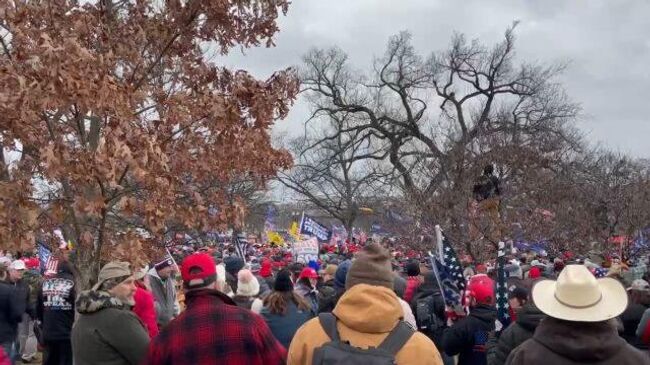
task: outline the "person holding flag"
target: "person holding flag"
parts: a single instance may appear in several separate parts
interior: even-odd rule
[[[515,348],[533,336],[534,332],[541,320],[547,317],[529,299],[529,291],[522,286],[512,286],[508,288],[506,273],[506,259],[504,242],[499,242],[499,247],[497,261],[497,318],[495,330],[488,341],[487,357],[488,365],[501,365],[505,364],[508,354]],[[512,321],[516,323],[510,325]]]
[[[438,276],[445,302],[449,308],[453,308],[455,313],[460,312],[461,300],[464,291],[468,301],[469,314],[444,330],[442,337],[442,348],[448,356],[459,355],[458,365],[487,365],[486,346],[489,332],[494,330],[496,317],[494,287],[494,282],[486,275],[475,275],[466,285],[462,268],[457,256],[448,239],[440,231],[439,244],[439,251],[442,256],[442,262],[438,262],[433,256],[434,270]]]
[[[445,330],[443,336],[442,346],[447,355],[452,356],[459,355],[458,365],[487,365],[486,350],[486,345],[488,338],[488,333],[494,330],[496,317],[496,311],[494,305],[494,289],[492,280],[488,278],[481,278],[471,282],[467,288],[470,300],[469,305],[469,315],[461,319],[450,327]]]

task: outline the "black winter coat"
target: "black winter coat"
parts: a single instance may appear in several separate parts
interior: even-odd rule
[[[394,291],[398,297],[403,299],[406,289],[407,283],[405,279],[398,274],[394,273]]]
[[[13,284],[16,294],[20,299],[21,311],[27,313],[31,318],[35,317],[34,308],[30,302],[31,290],[29,284],[24,279],[20,279],[20,280]]]
[[[488,345],[487,354],[487,359],[488,365],[501,365],[505,364],[507,358],[511,351],[527,340],[533,337],[535,330],[541,321],[547,316],[539,310],[531,301],[521,308],[517,310],[517,320],[502,332],[499,338],[495,341],[494,345]]]
[[[338,301],[339,296],[338,296],[336,288],[334,286],[334,281],[333,279],[323,283],[319,289],[318,297],[318,313],[332,312]]]
[[[3,281],[0,281],[0,343],[4,343],[16,340],[18,323],[22,320],[22,316],[25,310],[24,299],[21,292],[18,292],[13,285]]]
[[[623,332],[621,335],[629,344],[641,350],[647,350],[648,346],[643,343],[636,335],[636,330],[647,307],[640,304],[630,302],[627,308],[619,317],[623,325]]]
[[[425,282],[418,287],[414,296],[410,304],[411,308],[416,320],[416,322],[420,327],[421,320],[418,316],[417,309],[417,301],[431,297],[433,300],[433,313],[437,318],[441,326],[437,328],[433,328],[429,331],[421,331],[432,340],[440,352],[445,351],[442,347],[443,339],[443,334],[446,327],[445,310],[445,303],[439,288],[434,285],[429,285],[429,283]]]
[[[618,336],[615,326],[610,321],[598,322],[570,322],[548,317],[542,321],[536,330],[534,336],[512,351],[506,361],[506,365],[576,365],[580,364],[603,365],[645,365],[650,364],[650,357],[626,343],[624,339]]]
[[[444,331],[442,347],[447,355],[452,356],[459,354],[458,365],[486,365],[486,345],[488,338],[488,333],[493,331],[497,314],[496,309],[492,306],[480,305],[470,309],[470,315],[460,320],[451,327]]]

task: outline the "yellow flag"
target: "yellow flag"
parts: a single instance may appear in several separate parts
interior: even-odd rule
[[[277,246],[284,246],[285,242],[282,236],[277,232],[273,231],[268,231],[267,234],[268,241]]]
[[[297,240],[300,240],[300,236],[298,223],[294,221],[291,226],[290,231],[289,229],[289,234]]]

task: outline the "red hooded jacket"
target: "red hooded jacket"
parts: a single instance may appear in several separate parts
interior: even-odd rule
[[[264,259],[261,264],[261,268],[259,273],[261,277],[266,278],[272,276],[272,264],[270,260],[266,259]]]
[[[135,304],[133,311],[144,324],[149,334],[150,338],[155,338],[159,332],[158,326],[156,320],[156,315],[153,294],[147,290],[144,286],[139,283],[136,283],[137,288],[134,296]]]

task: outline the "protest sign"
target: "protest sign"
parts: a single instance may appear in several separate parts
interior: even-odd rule
[[[297,262],[301,263],[306,264],[310,261],[314,260],[314,261],[318,260],[318,253],[319,247],[318,240],[315,236],[313,238],[306,240],[293,243],[293,254]]]

